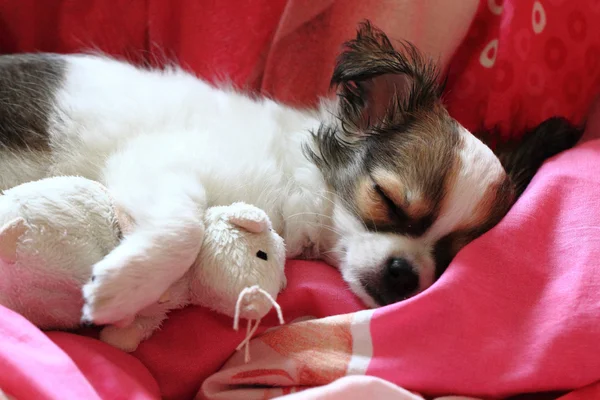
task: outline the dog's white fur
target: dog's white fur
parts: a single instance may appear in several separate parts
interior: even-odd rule
[[[3,174],[0,183],[5,188],[30,180],[56,175],[78,175],[103,182],[111,191],[115,199],[135,220],[137,227],[116,249],[94,267],[95,280],[84,287],[84,318],[99,324],[127,320],[140,310],[157,300],[170,285],[182,276],[196,258],[203,236],[202,216],[206,207],[244,201],[266,210],[275,228],[285,239],[288,257],[308,256],[322,258],[334,264],[339,262],[343,276],[354,290],[367,304],[376,305],[358,282],[358,271],[380,267],[384,259],[400,254],[416,262],[420,271],[421,290],[431,285],[434,278],[431,247],[435,241],[466,221],[484,194],[486,185],[499,180],[504,173],[500,164],[488,148],[467,132],[463,132],[462,166],[455,189],[430,234],[418,239],[410,239],[397,235],[369,232],[345,207],[344,202],[329,191],[319,170],[303,153],[301,145],[312,142],[310,130],[316,130],[323,120],[332,118],[330,112],[336,102],[324,102],[320,110],[308,111],[294,109],[265,98],[253,99],[228,89],[217,89],[181,70],[151,71],[99,56],[67,55],[66,80],[58,92],[50,129],[52,152],[35,155],[1,152],[0,171],[20,171],[14,174]],[[482,176],[473,158],[488,160]]]
[[[83,315],[98,323],[109,323],[128,318],[160,297],[167,287],[183,275],[196,258],[203,237],[202,216],[207,205],[227,205],[237,201],[245,201],[265,210],[277,231],[285,238],[288,257],[298,257],[304,252],[327,248],[329,218],[332,201],[319,170],[303,156],[301,144],[310,138],[309,129],[319,127],[318,113],[294,110],[267,99],[254,100],[230,90],[219,90],[180,70],[148,71],[102,57],[77,55],[69,57],[65,83],[59,92],[51,130],[52,160],[41,156],[34,160],[24,157],[17,166],[14,159],[0,157],[0,170],[20,168],[19,176],[32,179],[55,175],[78,175],[105,183],[118,203],[136,220],[137,228],[119,247],[94,268],[97,279],[85,287],[86,307]],[[5,174],[4,187],[14,186]]]

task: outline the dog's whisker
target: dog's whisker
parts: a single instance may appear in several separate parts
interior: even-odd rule
[[[348,201],[337,195],[333,192],[328,190],[324,190],[324,193],[331,196],[328,196],[320,193],[310,192],[312,194],[319,197],[335,206],[337,201],[344,205],[346,209],[355,215],[359,215],[357,207],[353,205]],[[365,222],[360,218],[356,218],[362,225],[365,230],[369,230]],[[335,197],[336,201],[333,200],[329,197]]]
[[[299,213],[292,214],[284,218],[285,221],[289,220],[289,219],[304,215],[308,215],[317,216],[329,219],[333,219],[332,217],[325,214],[320,213],[316,212],[297,212]]]
[[[325,229],[332,232],[339,236],[343,236],[343,232],[338,229],[335,228],[327,225],[320,224],[317,222],[309,222],[311,221],[307,222],[306,223],[312,226],[316,226],[322,229]]]

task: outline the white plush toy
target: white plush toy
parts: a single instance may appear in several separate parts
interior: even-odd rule
[[[79,327],[83,303],[81,287],[92,278],[92,266],[115,248],[134,223],[114,204],[108,191],[99,183],[78,177],[57,177],[24,184],[6,191],[0,197],[0,304],[17,311],[42,329],[69,329]],[[234,327],[237,331],[240,318],[249,319],[247,336],[240,346],[247,344],[262,319],[274,305],[282,324],[281,311],[274,299],[286,284],[284,272],[285,252],[283,240],[271,227],[271,221],[262,209],[243,203],[235,203],[229,206],[217,206],[208,209],[205,215],[205,236],[199,256],[184,276],[172,285],[156,303],[139,312],[134,320],[119,326],[110,325],[103,328],[100,335],[102,340],[126,351],[133,351],[160,326],[168,311],[191,304],[209,307],[234,318]]]

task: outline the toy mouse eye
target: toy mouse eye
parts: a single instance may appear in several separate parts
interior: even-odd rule
[[[259,250],[256,254],[257,257],[262,259],[266,261],[268,260],[267,252],[266,254],[263,250]]]

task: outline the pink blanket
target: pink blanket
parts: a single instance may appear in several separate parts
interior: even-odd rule
[[[197,397],[212,399],[226,398],[259,399],[285,394],[309,386],[322,385],[351,374],[366,374],[386,379],[409,390],[431,395],[454,394],[487,397],[501,397],[532,391],[567,391],[579,388],[597,394],[600,375],[599,341],[600,279],[597,268],[600,257],[600,177],[595,166],[600,165],[600,113],[596,112],[587,131],[588,141],[547,162],[507,217],[495,228],[463,250],[440,280],[429,290],[405,302],[375,310],[360,310],[360,305],[347,290],[335,270],[320,263],[290,262],[288,266],[289,287],[280,298],[289,325],[269,330],[251,342],[252,362],[244,365],[242,354],[234,354],[220,370],[207,379]],[[47,337],[21,317],[5,309],[0,312],[0,388],[17,398],[55,399],[80,398],[158,398],[157,381],[166,397],[188,398],[194,394],[205,377],[227,359],[243,335],[230,331],[230,321],[196,307],[176,312],[161,330],[131,357],[91,338],[65,333],[50,333]],[[274,326],[273,314],[264,324]]]
[[[575,391],[565,396],[567,400],[600,398],[600,360],[597,355],[600,332],[597,316],[600,311],[600,275],[595,271],[600,253],[599,204],[600,125],[595,120],[587,131],[592,140],[546,163],[524,196],[500,225],[463,250],[439,282],[427,292],[407,302],[368,312],[346,287],[336,270],[321,263],[292,261],[287,264],[288,287],[279,298],[286,320],[294,324],[264,332],[277,323],[273,315],[266,319],[251,347],[253,361],[245,366],[234,350],[244,334],[232,332],[230,319],[197,307],[175,312],[160,331],[130,356],[93,339],[97,332],[44,334],[15,313],[0,308],[0,390],[18,399],[121,399],[258,398],[277,396],[328,383],[347,376],[370,375],[430,397],[449,394],[496,397],[535,391]],[[581,118],[594,94],[598,93],[600,26],[594,23],[599,1],[480,0],[451,2],[444,0],[351,2],[357,9],[342,1],[304,2],[254,0],[256,7],[269,4],[260,14],[244,8],[246,27],[223,36],[223,14],[216,13],[197,23],[201,11],[221,9],[211,2],[183,1],[179,2],[148,1],[149,26],[144,13],[136,19],[116,17],[133,32],[136,20],[146,30],[151,40],[177,53],[179,61],[206,76],[214,64],[233,75],[237,83],[297,104],[310,103],[327,89],[327,76],[340,42],[353,30],[357,19],[368,16],[396,38],[406,37],[447,63],[458,47],[452,62],[447,98],[452,112],[471,128],[500,122],[505,130],[537,122],[551,110]],[[96,32],[81,21],[97,21],[102,36],[109,33],[104,28],[116,3],[131,11],[133,2],[94,2],[94,7],[63,3],[82,32]],[[28,19],[23,7],[37,2],[0,0],[1,15],[14,30],[22,26],[13,15]],[[539,73],[539,62],[547,62],[543,48],[555,37],[563,39],[568,62],[559,64],[552,46],[548,51],[549,63],[560,67]],[[34,29],[27,49],[61,50],[49,47],[48,36]],[[325,398],[341,387],[335,385],[312,389],[310,396]],[[247,31],[252,29],[255,47],[239,46]],[[546,91],[536,91],[536,76],[557,84],[543,86]],[[542,20],[542,11],[547,25],[538,33],[530,30]],[[486,46],[498,38],[496,57]],[[524,42],[536,51],[516,53]],[[60,37],[76,40],[63,26]],[[581,81],[573,85],[573,71],[580,73]],[[94,11],[97,17],[85,19],[80,15]],[[481,61],[481,54],[486,54],[495,62]],[[573,87],[579,88],[577,98],[572,100]],[[204,37],[215,46],[197,42]],[[135,34],[142,44],[148,37]],[[552,98],[559,103],[544,106]],[[180,42],[179,30],[186,39]]]
[[[600,276],[597,272],[600,234],[600,178],[594,166],[600,164],[600,139],[593,139],[549,161],[502,223],[462,251],[446,273],[430,290],[408,301],[377,310],[304,321],[268,331],[252,342],[252,362],[243,365],[241,354],[234,355],[219,372],[207,379],[199,397],[214,398],[258,398],[289,392],[294,388],[324,384],[349,374],[367,374],[380,377],[412,390],[429,394],[451,393],[478,396],[502,396],[531,391],[568,390],[594,384],[600,377],[600,360],[597,356],[600,328],[596,318],[600,309]],[[115,389],[124,397],[157,398],[156,384],[143,366],[135,359],[94,340],[66,333],[49,333],[50,340],[17,314],[4,309],[0,314],[0,388],[19,398],[116,398]],[[189,309],[174,314],[161,332],[141,346],[136,356],[150,368],[166,393],[172,396],[190,395],[205,372],[215,368],[226,359],[241,337],[229,330],[230,321],[200,309]],[[335,270],[318,263],[289,263],[290,288],[280,298],[288,321],[352,311],[361,308],[344,287]],[[600,137],[600,114],[596,114],[587,134]],[[248,389],[249,384],[277,387]]]

